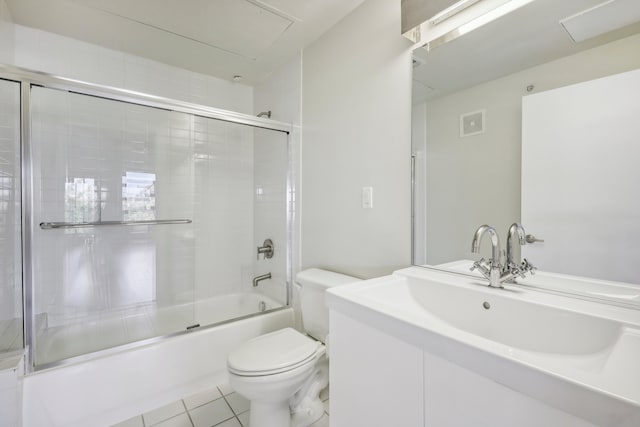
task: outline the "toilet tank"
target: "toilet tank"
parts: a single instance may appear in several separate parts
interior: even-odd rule
[[[301,288],[300,293],[303,326],[307,334],[323,342],[324,342],[329,330],[329,312],[325,302],[325,295],[328,288],[355,282],[361,280],[354,277],[315,268],[300,271],[296,276],[296,281]]]

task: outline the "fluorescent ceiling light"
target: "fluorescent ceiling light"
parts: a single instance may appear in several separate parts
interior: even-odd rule
[[[462,35],[470,32],[495,20],[503,16],[508,14],[534,0],[512,0],[476,18],[469,22],[458,27],[459,35]]]
[[[443,35],[428,42],[421,47],[428,51],[434,48],[464,35],[493,21],[512,12],[535,0],[508,0],[503,4],[480,15],[468,22],[457,27]]]
[[[430,23],[435,25],[441,22],[465,9],[476,3],[481,0],[461,0],[457,2],[441,11],[429,19]]]

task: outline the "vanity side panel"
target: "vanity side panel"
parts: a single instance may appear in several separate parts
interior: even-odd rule
[[[593,424],[540,402],[466,369],[425,352],[424,357],[424,404],[425,420],[424,427],[514,427],[599,427]],[[553,390],[548,391],[553,395]]]
[[[376,426],[423,426],[423,369],[422,350],[406,343],[356,320],[332,310],[330,314],[330,403],[331,427]]]

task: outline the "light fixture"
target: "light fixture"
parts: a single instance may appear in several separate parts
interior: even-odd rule
[[[451,41],[504,16],[535,0],[507,0],[498,6],[488,10],[479,11],[479,14],[469,21],[453,29],[442,35],[430,40],[422,46],[425,50],[429,51],[434,48],[443,44]]]
[[[429,21],[432,25],[436,25],[454,15],[476,3],[481,0],[460,0],[431,17]]]
[[[529,3],[534,0],[511,0],[480,16],[465,24],[461,25],[458,29],[461,35],[468,33],[484,25],[512,12],[517,9]]]

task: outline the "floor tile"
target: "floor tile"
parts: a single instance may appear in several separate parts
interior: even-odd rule
[[[220,392],[224,395],[226,395],[234,392],[233,388],[227,383],[223,384],[217,385]]]
[[[237,416],[242,425],[242,427],[250,427],[250,422],[249,424],[250,415],[249,417],[250,412],[248,411],[245,412]]]
[[[326,414],[324,414],[322,418],[310,426],[312,427],[329,427],[329,416]]]
[[[191,396],[184,399],[185,404],[187,409],[190,410],[197,407],[209,402],[219,399],[222,395],[218,389],[214,388]]]
[[[187,413],[184,413],[177,416],[161,422],[152,427],[194,427]]]
[[[224,399],[221,398],[198,407],[189,411],[190,415],[195,427],[211,427],[233,417],[234,415],[229,406]]]
[[[141,414],[137,416],[121,422],[111,427],[144,427],[144,425]]]
[[[239,414],[249,410],[250,406],[250,401],[243,396],[237,393],[232,393],[225,396],[225,398],[235,414]]]
[[[238,420],[238,419],[234,417],[220,424],[215,425],[215,427],[242,427],[242,426]]]
[[[227,383],[217,387],[185,398],[181,401],[175,402],[144,414],[124,421],[112,427],[250,427],[250,401],[234,391]],[[321,398],[325,412],[320,420],[316,421],[311,427],[329,427],[330,418],[329,414],[330,406],[329,391],[327,387],[321,393]],[[185,405],[189,409],[185,413]]]
[[[177,401],[172,403],[143,414],[144,422],[146,426],[152,426],[160,422],[176,416],[180,414],[185,412],[185,408],[182,401]]]

